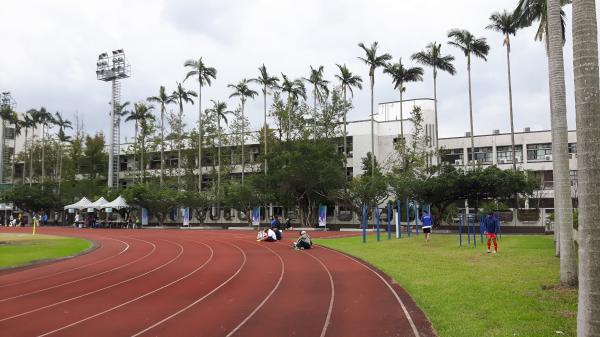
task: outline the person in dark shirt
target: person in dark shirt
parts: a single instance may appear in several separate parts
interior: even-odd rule
[[[494,249],[493,253],[496,254],[498,249],[497,239],[498,227],[498,221],[496,217],[494,217],[493,213],[489,212],[487,216],[484,218],[485,234],[487,238],[487,252],[490,254],[491,244],[493,240]]]

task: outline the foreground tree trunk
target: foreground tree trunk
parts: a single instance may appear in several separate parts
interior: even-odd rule
[[[564,74],[563,47],[562,29],[560,12],[561,8],[560,0],[547,0],[548,18],[548,53],[551,100],[552,147],[553,161],[554,199],[555,221],[558,226],[560,249],[560,276],[561,284],[567,286],[577,286],[577,270],[576,253],[573,238],[572,204],[569,171],[566,108],[566,100]]]
[[[582,337],[600,336],[600,224],[598,220],[600,216],[600,165],[600,93],[596,12],[594,0],[573,0],[573,54],[577,124],[578,150],[578,163],[579,225],[579,295],[577,325],[577,336]]]

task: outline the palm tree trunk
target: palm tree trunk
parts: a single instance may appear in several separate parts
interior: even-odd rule
[[[217,149],[218,155],[217,176],[217,189],[216,193],[217,197],[217,205],[218,205],[220,193],[221,172],[221,138],[220,121],[220,117],[217,113],[217,123],[218,141],[218,145]]]
[[[508,84],[509,98],[509,110],[510,116],[511,138],[511,146],[513,170],[514,172],[518,171],[516,165],[517,161],[515,148],[514,129],[513,107],[512,96],[512,84],[511,75],[510,52],[510,38],[508,34],[506,37],[507,49],[506,47],[507,61]],[[517,214],[519,207],[519,196],[517,192],[515,195],[515,208],[513,212],[513,217],[514,225],[516,225],[517,219]]]
[[[372,178],[374,176],[375,168],[375,162],[374,141],[374,104],[373,92],[374,86],[374,75],[370,75],[371,93],[371,145],[371,174]]]
[[[241,154],[242,174],[241,179],[242,185],[244,184],[245,166],[245,158],[244,154],[245,140],[245,133],[244,126],[245,128],[244,109],[244,99],[242,99],[241,104],[242,125],[241,136],[242,139]]]
[[[577,285],[577,269],[576,254],[573,239],[572,205],[569,172],[567,128],[563,51],[562,30],[560,11],[561,11],[560,0],[547,0],[549,56],[549,69],[551,97],[551,114],[553,154],[554,199],[555,219],[559,226],[560,233],[559,237],[560,243],[560,275],[562,285],[573,286]]]
[[[178,151],[178,164],[177,175],[178,191],[181,191],[181,142],[182,144],[181,134],[183,131],[182,112],[183,114],[181,102],[180,100],[180,107],[179,120],[180,128],[179,132],[178,137],[179,140],[177,145]]]
[[[144,160],[145,140],[145,131],[143,127],[142,129],[142,136],[141,134],[142,140],[142,145],[140,149],[140,155],[141,173],[141,183],[144,183],[145,181],[145,167]]]
[[[134,148],[133,161],[136,162],[136,157],[138,149],[137,143],[138,127],[138,123],[139,122],[135,121],[134,138]],[[134,175],[134,183],[135,181],[135,176],[139,174],[139,170],[134,170],[138,172],[135,172]],[[139,167],[139,164],[138,165]]]
[[[24,161],[22,175],[22,185],[25,185],[26,170],[27,160],[26,161],[27,155],[27,145],[28,133],[28,129],[26,126],[25,131],[24,150],[25,154],[24,159],[25,157]]]
[[[34,141],[35,131],[35,127],[36,126],[32,127],[32,137],[30,153],[29,152],[30,160],[29,180],[29,186],[32,187],[33,175],[33,159]]]
[[[400,103],[399,101],[400,107],[400,127],[401,131],[400,133],[402,141],[404,141],[403,121],[403,99],[402,88],[403,84],[401,83],[400,82],[399,95]]]
[[[434,95],[434,102],[435,134],[435,143],[436,155],[437,163],[439,166],[440,162],[439,149],[438,141],[439,137],[438,128],[438,121],[437,100],[437,71],[435,65],[433,67],[433,73]]]
[[[199,77],[199,92],[198,99],[199,97],[198,104],[199,109],[198,120],[198,177],[198,191],[201,192],[202,190],[202,122],[202,111],[201,107],[202,97],[201,91],[202,87],[201,82]]]
[[[599,160],[600,136],[597,131],[600,127],[600,103],[598,99],[600,95],[596,11],[594,0],[574,0],[573,5],[573,58],[574,68],[577,129],[579,196],[579,295],[577,323],[577,337],[600,336],[600,325],[598,319],[600,315],[600,298],[597,293],[600,286],[600,269],[597,264],[600,259],[600,225],[597,221],[600,217],[600,202],[596,187],[600,185],[600,173]]]
[[[162,189],[164,182],[164,107],[165,106],[161,107],[161,126],[160,124],[161,132],[161,154],[160,173],[160,186]]]
[[[61,193],[61,189],[62,171],[63,156],[62,147],[62,143],[60,143],[59,154],[59,166],[58,185],[58,190],[59,196]]]
[[[16,158],[17,160],[16,151],[16,142],[17,138],[16,129],[16,125],[15,128],[15,133],[13,143],[13,154],[12,177],[12,184],[15,185],[16,175]]]
[[[268,169],[267,160],[267,151],[268,147],[267,145],[268,139],[267,118],[267,103],[266,99],[267,93],[267,88],[265,84],[263,92],[264,100],[264,123],[263,127],[264,131],[264,173],[266,177]]]
[[[41,184],[41,188],[43,189],[44,180],[45,174],[45,126],[46,125],[42,124],[42,144],[41,153],[42,151],[41,158],[41,180],[40,178]]]
[[[314,88],[313,95],[314,103],[314,107],[313,126],[314,137],[313,141],[316,141],[317,137],[317,88],[315,83]]]
[[[344,173],[346,176],[347,168],[347,117],[347,111],[344,111],[343,122],[343,132],[344,140],[343,138],[344,160]],[[346,89],[345,84],[343,87],[342,85],[343,91],[344,103],[347,99],[346,94]],[[346,189],[346,185],[344,185],[345,187]]]
[[[472,169],[475,170],[476,165],[476,161],[474,149],[474,142],[473,119],[472,96],[471,73],[470,58],[470,54],[468,57],[467,69],[468,71],[468,79],[469,101],[470,124],[470,133],[471,149]]]

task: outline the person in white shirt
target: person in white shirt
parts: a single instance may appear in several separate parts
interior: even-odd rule
[[[263,232],[262,239],[261,237],[257,238],[257,241],[277,241],[277,237],[275,232],[273,229],[269,228],[267,230],[266,228]]]

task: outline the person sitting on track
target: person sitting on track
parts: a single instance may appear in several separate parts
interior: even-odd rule
[[[311,249],[313,244],[311,239],[307,232],[303,230],[303,231],[300,232],[300,236],[297,240],[293,245],[295,250],[310,249]]]
[[[257,236],[257,241],[277,241],[277,237],[275,232],[273,229],[269,228],[263,231],[263,235],[258,237]]]

